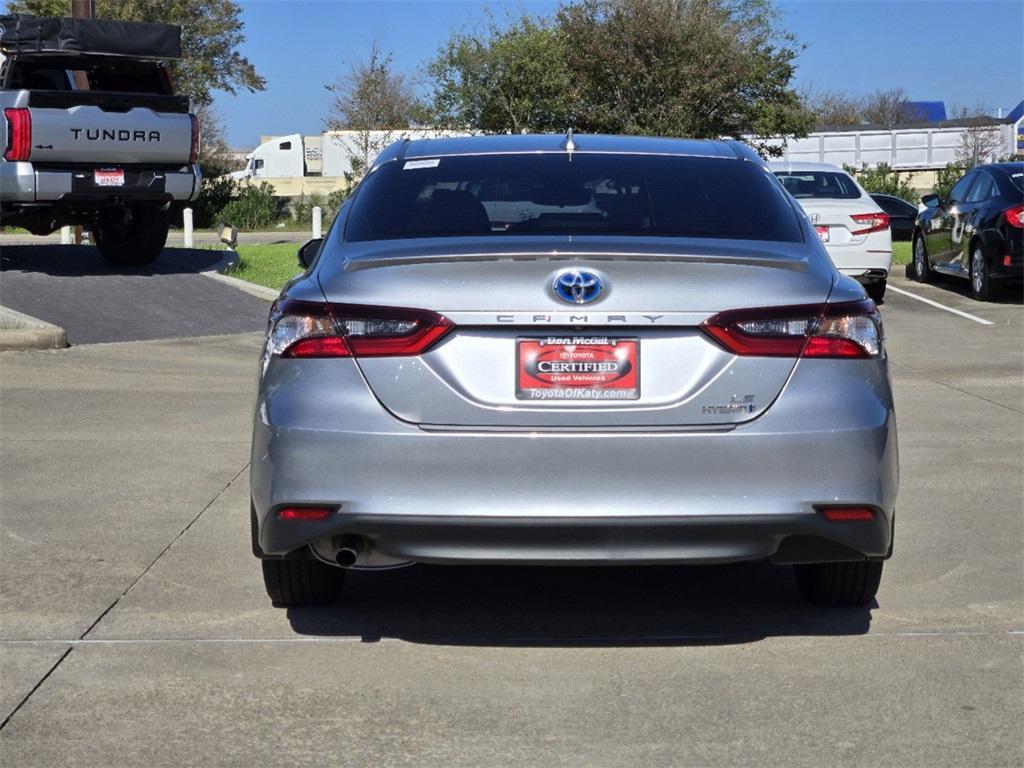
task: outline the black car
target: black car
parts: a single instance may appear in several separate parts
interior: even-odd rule
[[[928,207],[918,214],[913,235],[914,272],[918,282],[927,282],[934,272],[970,279],[972,295],[978,300],[991,300],[997,297],[1007,280],[1024,278],[1024,162],[1008,162],[977,166],[957,181],[944,200],[933,194],[924,196],[921,201]]]
[[[910,241],[912,236],[918,212],[917,206],[899,197],[891,195],[875,193],[869,195],[889,216],[891,236],[893,240]]]

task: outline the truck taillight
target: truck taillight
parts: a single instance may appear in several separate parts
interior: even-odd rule
[[[450,331],[453,326],[449,320],[433,312],[415,309],[334,304],[279,299],[272,308],[266,348],[265,364],[272,355],[288,358],[366,357],[414,356],[425,352]]]
[[[28,160],[31,152],[31,118],[29,108],[9,108],[4,110],[4,115],[7,122],[7,143],[3,159],[10,161],[23,161]]]
[[[852,235],[861,235],[890,228],[890,220],[889,215],[883,212],[873,212],[875,213],[855,214],[851,214],[850,218],[858,224],[865,228],[852,231]]]
[[[190,114],[191,130],[191,145],[189,163],[193,164],[197,162],[199,157],[201,142],[201,132],[199,118],[194,114]]]
[[[876,358],[881,352],[883,333],[881,319],[874,302],[868,300],[830,304],[735,310],[723,312],[705,321],[701,329],[732,354],[743,356],[842,358]]]
[[[1009,225],[1019,229],[1024,229],[1024,205],[1021,205],[1007,209],[1004,213],[1006,220]]]

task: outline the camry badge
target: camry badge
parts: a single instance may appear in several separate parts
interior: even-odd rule
[[[577,270],[569,270],[561,273],[555,277],[552,286],[554,294],[564,302],[572,304],[585,304],[597,300],[601,295],[604,289],[603,281],[596,275],[590,272]]]

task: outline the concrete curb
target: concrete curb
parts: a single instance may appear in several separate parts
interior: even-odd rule
[[[237,253],[230,249],[225,249],[225,255],[218,263],[203,271],[202,275],[226,284],[244,292],[266,301],[273,302],[279,297],[281,292],[234,277],[223,273],[238,267],[239,257]]]
[[[47,349],[62,349],[68,346],[65,329],[0,305],[0,351]]]

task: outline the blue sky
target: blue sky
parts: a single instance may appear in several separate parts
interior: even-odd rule
[[[822,90],[844,90],[858,94],[901,85],[913,99],[946,101],[947,105],[984,103],[988,108],[1011,107],[1024,97],[1024,4],[1018,0],[779,0],[785,27],[807,47],[798,58],[797,85]],[[319,133],[331,98],[323,85],[347,70],[346,62],[364,58],[374,40],[384,50],[393,52],[397,68],[413,73],[445,43],[452,30],[483,25],[487,8],[500,19],[511,13],[549,14],[557,2],[441,0],[383,0],[369,1],[243,0],[247,39],[244,52],[268,81],[265,93],[218,97],[217,102],[231,145],[241,147],[254,146],[261,134]]]
[[[823,90],[841,90],[859,94],[901,85],[914,100],[943,100],[949,105],[981,103],[991,109],[1015,106],[1024,96],[1024,1],[1012,0],[777,0],[784,26],[807,47],[798,57],[797,86]],[[247,39],[242,50],[267,80],[267,90],[259,94],[219,95],[216,102],[232,147],[252,147],[262,134],[319,133],[331,98],[323,86],[347,70],[347,62],[364,58],[375,40],[382,50],[393,52],[396,67],[413,75],[440,48],[453,30],[483,25],[487,9],[499,19],[520,13],[549,14],[558,3],[545,0],[319,0],[241,0]]]

